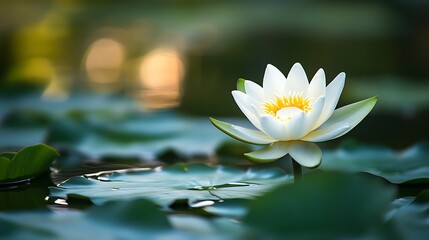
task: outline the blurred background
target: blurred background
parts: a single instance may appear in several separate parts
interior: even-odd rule
[[[334,1],[308,0],[304,1],[194,0],[123,1],[105,0],[84,1],[80,0],[32,1],[3,0],[0,4],[0,149],[15,148],[42,141],[58,147],[73,147],[89,154],[101,154],[146,153],[151,157],[152,150],[167,146],[198,154],[203,148],[211,149],[222,141],[223,134],[211,127],[206,117],[239,118],[243,116],[229,94],[235,87],[237,78],[249,79],[261,84],[266,64],[276,65],[285,75],[295,62],[300,62],[310,78],[320,67],[326,71],[328,83],[342,70],[347,74],[345,90],[340,101],[340,106],[378,94],[379,102],[370,116],[346,137],[369,144],[380,144],[396,148],[403,148],[428,139],[429,95],[429,2],[416,0],[368,1]],[[339,140],[329,143],[335,146]]]

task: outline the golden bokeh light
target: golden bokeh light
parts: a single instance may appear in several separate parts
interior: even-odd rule
[[[149,52],[147,55],[143,57],[139,64],[139,78],[143,90],[141,94],[144,108],[149,109],[169,108],[177,106],[180,102],[180,88],[184,73],[184,65],[179,53],[176,50],[167,48],[158,48]]]
[[[122,72],[122,68],[125,61],[125,49],[123,45],[119,42],[115,40],[107,38],[103,38],[97,40],[90,45],[86,54],[84,62],[86,72],[91,83],[97,88],[101,89],[105,88],[109,86],[114,88],[114,86],[118,87],[118,82],[120,78]]]

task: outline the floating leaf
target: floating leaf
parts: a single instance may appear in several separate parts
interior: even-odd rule
[[[150,199],[162,206],[168,206],[177,200],[186,199],[190,205],[199,201],[206,200],[212,200],[217,201],[225,199],[231,199],[242,198],[251,199],[261,195],[278,185],[292,180],[292,177],[286,175],[281,171],[276,169],[264,170],[260,170],[250,169],[246,171],[234,168],[218,166],[219,167],[212,167],[202,164],[194,164],[188,165],[182,164],[178,164],[162,169],[158,169],[147,171],[141,171],[121,173],[114,173],[110,175],[102,175],[96,178],[90,178],[82,176],[74,177],[60,184],[56,187],[51,187],[51,197],[67,198],[67,196],[75,195],[79,195],[87,197],[95,204],[101,204],[110,200],[139,198],[140,197]]]
[[[66,119],[59,121],[52,125],[47,134],[47,142],[52,145],[57,147],[75,149],[87,155],[97,158],[111,155],[128,157],[132,156],[147,159],[154,159],[157,155],[162,153],[167,149],[171,149],[182,155],[189,157],[195,155],[199,155],[208,156],[213,154],[217,146],[227,138],[212,127],[209,121],[205,118],[189,117],[183,116],[174,112],[162,112],[154,114],[149,114],[134,112],[135,113],[127,118],[114,120],[110,120],[100,116],[93,116],[88,113],[81,113],[84,115],[77,119]]]
[[[323,159],[320,168],[328,170],[342,170],[354,172],[367,172],[384,178],[393,183],[401,183],[412,180],[424,178],[429,182],[429,149],[428,144],[423,143],[421,144],[417,144],[401,152],[397,152],[389,148],[381,147],[365,147],[343,148],[333,151],[325,151],[323,154]]]
[[[167,149],[171,149],[186,157],[191,157],[197,155],[209,156],[213,155],[216,147],[227,138],[212,126],[206,117],[193,117],[184,115],[174,111],[162,111],[155,113],[142,112],[134,101],[122,97],[91,94],[92,95],[75,95],[64,101],[48,101],[41,99],[39,95],[26,95],[21,97],[9,98],[0,97],[0,118],[6,121],[0,121],[0,149],[18,148],[41,142],[46,142],[53,147],[78,151],[90,157],[97,159],[107,156],[139,157],[145,159],[154,159]]]
[[[397,232],[397,236],[401,236],[403,240],[404,239],[426,239],[429,235],[429,190],[421,192],[412,203],[409,198],[402,200],[400,205],[390,212],[389,216],[390,222],[394,228]]]
[[[249,200],[237,199],[232,199],[230,200],[218,203],[205,207],[204,208],[205,211],[213,214],[225,217],[237,218],[241,218],[246,215],[248,211],[247,207],[248,203]]]
[[[137,200],[130,202],[125,201],[106,204],[101,207],[92,208],[87,212],[69,212],[71,211],[53,213],[49,212],[39,212],[7,214],[0,213],[0,235],[7,239],[91,239],[95,236],[100,239],[139,239],[139,236],[155,236],[164,234],[168,236],[168,231],[172,229],[165,215],[161,212],[152,203],[145,200]]]
[[[72,239],[89,240],[96,238],[101,239],[125,239],[130,240],[137,239],[217,239],[246,239],[244,230],[239,223],[233,222],[226,218],[208,219],[194,216],[176,215],[167,217],[165,213],[160,211],[152,202],[144,199],[137,199],[130,201],[124,201],[110,202],[100,206],[94,206],[86,212],[72,211],[63,211],[51,212],[45,211],[13,213],[0,213],[0,235],[2,239],[15,240],[27,239],[36,240]]]
[[[249,233],[244,225],[237,221],[227,218],[213,218],[209,219],[193,215],[175,214],[169,216],[169,220],[175,229],[191,233],[198,233],[197,239],[211,239],[215,240],[222,239],[252,239],[252,237]]]
[[[43,127],[50,123],[51,119],[50,115],[42,111],[35,109],[14,109],[7,114],[2,121],[2,125],[7,127],[32,128]]]
[[[0,154],[0,183],[17,181],[25,179],[29,179],[37,176],[49,170],[49,168],[52,162],[58,155],[56,150],[44,144],[38,144],[24,148],[17,153],[4,153]]]
[[[249,213],[244,222],[263,233],[270,233],[276,237],[286,239],[350,239],[370,237],[376,237],[383,228],[383,215],[394,195],[394,189],[371,177],[360,175],[352,175],[344,173],[326,172],[318,172],[313,175],[307,176],[301,181],[291,184],[284,185],[250,203]]]

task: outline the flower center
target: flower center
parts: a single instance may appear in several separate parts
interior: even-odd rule
[[[267,101],[262,104],[262,108],[265,113],[272,115],[282,120],[290,120],[299,110],[303,111],[307,113],[312,110],[313,99],[308,97],[303,98],[303,92],[298,93],[290,93],[289,96],[276,97],[276,101]]]

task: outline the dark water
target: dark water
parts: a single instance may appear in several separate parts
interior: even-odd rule
[[[49,193],[48,187],[54,185],[47,174],[38,178],[28,181],[23,182],[13,185],[0,185],[0,211],[22,211],[26,210],[46,208],[46,203],[45,198]]]

